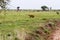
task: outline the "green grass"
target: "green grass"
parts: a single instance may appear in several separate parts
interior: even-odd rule
[[[4,12],[1,12],[0,15],[0,24],[1,22],[0,27],[0,32],[2,35],[2,36],[6,37],[3,35],[6,35],[11,32],[12,36],[13,34],[16,35],[14,32],[14,30],[19,29],[21,31],[23,27],[25,31],[26,30],[28,32],[38,29],[36,28],[40,26],[39,25],[47,21],[48,20],[53,19],[60,19],[60,15],[57,15],[56,12],[52,11],[42,12],[30,12],[20,11],[22,12],[18,11],[20,12],[14,11],[8,11]],[[35,16],[34,18],[31,18],[27,15],[31,14]],[[7,38],[3,40],[8,40],[8,38]],[[46,20],[41,20],[45,18]],[[12,40],[14,40],[13,38]],[[15,36],[14,35],[14,37],[15,37]]]

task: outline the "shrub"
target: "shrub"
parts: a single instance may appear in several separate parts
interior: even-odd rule
[[[32,15],[27,15],[31,18],[34,18],[36,16]]]
[[[59,12],[56,12],[57,15],[59,15]]]
[[[15,40],[19,40],[16,36]]]

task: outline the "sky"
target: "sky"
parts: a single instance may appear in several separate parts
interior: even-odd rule
[[[8,7],[10,9],[16,9],[17,5],[18,7],[19,5],[20,9],[41,9],[41,6],[45,5],[49,7],[52,7],[52,9],[60,9],[60,5],[58,4],[60,4],[60,0],[10,0]]]

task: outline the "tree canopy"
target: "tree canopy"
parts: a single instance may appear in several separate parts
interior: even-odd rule
[[[0,0],[0,7],[3,9],[5,9],[7,4],[8,4],[9,0]]]
[[[46,6],[41,6],[42,10],[45,11],[50,9]]]

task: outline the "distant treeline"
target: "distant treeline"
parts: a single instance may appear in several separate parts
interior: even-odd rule
[[[38,11],[42,11],[44,10],[40,10],[36,9],[38,10],[34,9],[36,10],[30,9],[21,9],[18,11],[33,11],[34,12],[35,11],[40,12]],[[16,11],[16,9],[6,9],[9,11]],[[45,10],[48,11],[60,11],[60,10]],[[1,8],[0,10],[2,11]]]

